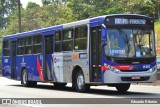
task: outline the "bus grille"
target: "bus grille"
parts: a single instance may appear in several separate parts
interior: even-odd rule
[[[121,70],[121,72],[147,72],[144,70]]]
[[[148,64],[153,63],[156,59],[155,58],[147,59],[149,58],[145,59],[141,59],[143,58],[138,59],[134,58],[136,59],[131,58],[127,58],[123,59],[124,58],[120,59],[115,59],[115,62],[118,64],[134,64],[134,62],[138,62],[140,64]]]

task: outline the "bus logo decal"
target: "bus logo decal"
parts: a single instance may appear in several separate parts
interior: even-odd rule
[[[24,56],[22,59],[22,63],[24,63]]]
[[[8,63],[8,59],[4,59],[4,63]]]
[[[130,66],[129,69],[129,70],[133,70],[134,68],[134,66]]]
[[[77,60],[78,59],[78,55],[77,54],[73,54],[72,57],[72,59]]]
[[[89,64],[89,61],[87,59],[86,61],[86,66],[90,65]]]
[[[21,66],[23,66],[23,68],[26,64],[24,61],[24,57],[23,56]]]

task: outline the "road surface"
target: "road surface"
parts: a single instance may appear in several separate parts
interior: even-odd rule
[[[118,93],[114,87],[100,86],[97,87],[93,86],[92,85],[91,89],[89,93],[80,93],[76,92],[71,88],[71,84],[68,84],[65,88],[61,89],[56,89],[52,84],[48,83],[37,83],[39,84],[35,87],[23,87],[20,83],[20,81],[11,80],[3,77],[0,77],[0,98],[160,98],[160,86],[156,86],[138,85],[132,85],[127,93]],[[2,107],[7,107],[5,106],[4,106]],[[0,106],[2,106],[1,104]]]

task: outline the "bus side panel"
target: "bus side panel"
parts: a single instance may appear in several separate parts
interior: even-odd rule
[[[67,82],[71,83],[72,81],[71,80],[73,67],[72,58],[72,52],[68,53],[63,53],[63,66],[64,72],[63,70],[64,77],[64,81]]]
[[[82,52],[84,53],[81,52],[82,53],[77,52],[73,52],[75,53],[63,53],[63,66],[64,72],[63,70],[64,78],[64,82],[70,82],[71,84],[72,80],[72,72],[79,72],[77,71],[73,71],[76,66],[78,66],[82,69],[85,79],[85,83],[89,83],[90,82],[89,79],[89,68],[88,57],[87,59],[88,55],[86,52]]]
[[[2,76],[9,78],[11,78],[11,66],[10,57],[2,57]]]
[[[85,83],[90,83],[89,67],[88,53],[86,52],[74,52],[72,55],[72,63],[73,69],[71,66],[70,69],[71,73],[72,72],[74,67],[78,65],[82,70],[83,72],[83,74],[85,78]]]
[[[29,56],[25,56],[26,69],[28,72],[28,79],[32,81],[39,81],[43,80],[42,67],[42,56],[40,55],[31,55]]]
[[[18,78],[16,79],[20,80],[21,76],[22,67],[25,67],[24,60],[24,56],[17,56],[16,59],[16,63],[17,61],[16,66],[16,72],[17,76],[14,78]]]
[[[42,65],[42,59],[41,57],[43,56],[39,55],[29,55],[27,56],[18,56],[17,59],[17,65],[16,69],[17,67],[17,71],[16,73],[17,77],[16,77],[19,81],[20,79],[22,70],[25,69],[27,70],[28,74],[28,79],[32,81],[43,81],[42,67],[41,69]]]
[[[32,66],[34,67],[32,68],[33,70],[32,69],[30,76],[29,74],[29,79],[33,81],[44,81],[44,75],[42,71],[43,70],[42,67],[42,59],[43,59],[42,55],[34,55],[33,58],[34,59],[32,64],[34,64]]]
[[[63,62],[63,54],[61,53],[55,53],[53,54],[54,58],[53,61],[54,59],[54,71],[53,71],[55,74],[55,81],[58,82],[64,82],[64,74],[65,76],[64,71],[63,65],[64,67]],[[65,68],[65,72],[68,72],[67,68],[66,70]]]
[[[52,54],[47,54],[46,57],[46,64],[47,76],[48,80],[52,80],[55,81],[55,77],[56,79],[53,69],[54,64],[53,66],[53,61]]]
[[[30,80],[34,80],[35,78],[34,70],[35,62],[36,59],[35,56],[29,55],[27,55],[24,57],[25,67],[28,73],[28,79]]]

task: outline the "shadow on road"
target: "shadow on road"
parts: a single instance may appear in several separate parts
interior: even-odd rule
[[[115,90],[111,90],[107,89],[108,90],[104,89],[94,89],[90,88],[92,89],[88,92],[86,93],[88,94],[95,95],[99,95],[108,96],[106,95],[110,96],[117,97],[123,98],[121,97],[126,98],[160,98],[160,93],[156,93],[142,92],[135,92],[129,91],[125,93],[119,93],[119,92]],[[51,90],[67,92],[72,92],[79,93],[77,92],[71,87],[70,87],[66,86],[68,87],[58,88],[51,85],[38,85],[35,87],[25,87],[28,88],[43,89],[47,90]],[[24,87],[21,85],[11,85],[9,86]]]
[[[131,98],[153,98],[151,97],[156,98],[160,98],[160,94],[150,93],[146,92],[148,93],[144,92],[135,92],[129,91],[125,93],[120,93],[117,91],[110,90],[96,89],[92,89],[90,93],[91,94],[106,95],[118,97]]]

